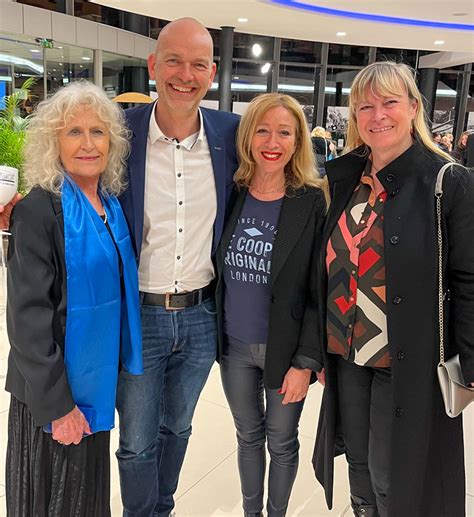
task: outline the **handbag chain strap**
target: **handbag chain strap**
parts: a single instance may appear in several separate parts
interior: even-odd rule
[[[444,311],[443,306],[444,302],[443,283],[443,247],[442,224],[442,217],[441,200],[443,193],[442,186],[444,174],[448,168],[452,167],[453,163],[449,162],[442,166],[438,174],[435,187],[436,208],[437,230],[438,256],[438,307],[439,329],[440,351],[440,364],[444,364],[445,360],[444,347]]]

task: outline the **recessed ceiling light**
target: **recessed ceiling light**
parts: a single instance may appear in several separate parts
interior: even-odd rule
[[[42,51],[38,49],[31,49],[29,50],[33,53],[39,53]]]
[[[238,80],[241,78],[238,76],[234,76],[234,80]]]
[[[57,71],[54,67],[53,70],[55,73]]]
[[[259,57],[261,54],[263,49],[262,48],[260,44],[256,43],[252,45],[252,52],[255,57]]]
[[[436,45],[442,45],[446,42],[443,40],[435,40],[434,43]]]
[[[86,61],[90,61],[92,59],[89,57],[85,56],[81,58],[83,59],[82,60]]]
[[[83,65],[81,64],[78,66],[81,68],[83,68]]]
[[[264,74],[265,74],[270,70],[271,64],[267,62],[261,68],[261,73]]]
[[[345,32],[338,32],[337,31],[336,36],[342,37],[347,35],[347,33]]]
[[[59,49],[60,49],[64,48],[61,46],[56,47]]]
[[[248,22],[248,18],[242,17],[240,17],[236,20],[240,23],[244,23]]]
[[[63,66],[63,63],[58,63],[59,66]]]

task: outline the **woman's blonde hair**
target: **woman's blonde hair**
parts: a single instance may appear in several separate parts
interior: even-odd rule
[[[406,93],[411,101],[416,103],[417,108],[413,123],[413,137],[431,151],[437,154],[446,160],[453,161],[449,154],[445,153],[433,142],[431,132],[428,126],[422,97],[414,78],[414,70],[405,64],[386,61],[384,62],[377,62],[367,66],[359,72],[352,83],[349,98],[349,119],[346,146],[344,152],[348,152],[364,144],[358,131],[356,115],[358,106],[365,98],[367,90],[376,96],[387,97],[394,95],[399,96]],[[364,152],[369,153],[368,146]]]
[[[312,131],[311,133],[311,137],[319,137],[326,138],[326,131],[324,128],[320,126],[316,126]]]
[[[121,108],[110,100],[100,88],[87,81],[80,81],[72,83],[57,91],[54,95],[40,103],[32,116],[26,135],[26,144],[24,149],[26,182],[30,188],[37,185],[48,191],[59,194],[64,177],[64,170],[59,157],[58,131],[66,126],[68,122],[80,108],[85,107],[93,109],[103,124],[107,127],[110,139],[108,161],[107,166],[100,178],[100,186],[102,193],[117,195],[125,188],[124,175],[129,148],[129,132],[126,126],[123,112]]]
[[[316,169],[314,156],[308,126],[302,109],[298,102],[291,96],[275,93],[269,93],[257,96],[249,104],[248,108],[239,125],[237,136],[237,147],[240,163],[234,177],[235,182],[240,186],[249,186],[256,169],[256,164],[251,151],[252,140],[255,134],[256,127],[266,112],[274,107],[283,107],[291,113],[296,120],[295,151],[285,168],[285,188],[297,189],[307,185],[323,189],[327,199],[328,192],[327,181],[319,178]]]

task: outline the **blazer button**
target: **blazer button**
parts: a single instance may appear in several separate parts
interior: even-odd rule
[[[403,409],[401,408],[396,408],[395,413],[397,417],[401,417],[403,414]]]
[[[404,358],[404,353],[403,351],[399,351],[397,354],[397,359],[399,360],[403,360]]]
[[[392,197],[392,198],[399,194],[400,190],[400,189],[397,188],[393,190],[390,193],[390,197]]]
[[[401,297],[397,296],[395,296],[392,301],[393,303],[393,304],[397,305],[401,303],[402,299]]]
[[[271,295],[270,299],[271,303],[274,303],[275,298],[274,295]]]
[[[393,245],[395,245],[399,243],[399,236],[395,235],[394,235],[390,238],[390,243]]]
[[[386,180],[389,182],[393,182],[395,178],[395,176],[393,174],[389,173],[388,175],[387,173]]]

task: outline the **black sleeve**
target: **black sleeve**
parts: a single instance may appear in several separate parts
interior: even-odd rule
[[[448,239],[447,250],[443,250],[444,253],[448,252],[447,275],[451,294],[450,323],[450,336],[454,341],[455,346],[459,353],[463,375],[466,383],[474,382],[474,177],[473,173],[464,169],[456,168],[455,172],[446,176],[445,181],[456,184],[452,199],[450,211],[446,214],[447,235]]]
[[[321,194],[321,209],[317,211],[316,220],[314,224],[314,237],[311,262],[311,271],[309,272],[308,293],[304,312],[299,346],[298,347],[292,362],[292,366],[302,368],[309,368],[315,371],[320,371],[323,366],[323,361],[320,326],[320,312],[322,309],[319,298],[320,291],[319,286],[320,278],[319,263],[321,251],[322,231],[324,226],[325,216],[325,205]]]
[[[30,196],[21,201],[13,211],[8,257],[8,276],[7,325],[13,361],[26,382],[25,401],[37,425],[44,425],[66,414],[74,408],[74,404],[67,378],[61,346],[54,340],[53,323],[55,309],[52,297],[52,287],[56,277],[56,271],[53,259],[54,238],[52,229],[55,223],[55,217],[50,202],[48,214],[48,197]]]

